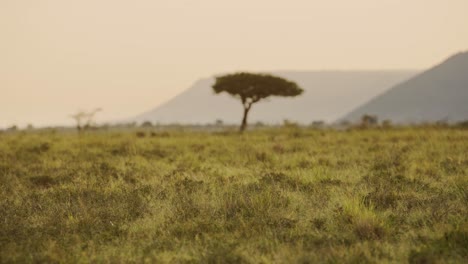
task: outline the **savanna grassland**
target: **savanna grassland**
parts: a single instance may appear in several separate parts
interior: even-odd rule
[[[452,128],[417,128],[373,129],[342,131],[289,128],[275,128],[248,132],[243,135],[233,132],[208,132],[94,131],[81,134],[60,132],[20,132],[0,134],[0,262],[51,263],[142,263],[386,263],[467,263],[468,257],[468,130]]]

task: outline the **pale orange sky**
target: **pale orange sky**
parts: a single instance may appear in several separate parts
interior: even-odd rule
[[[230,71],[316,70],[339,69],[344,70],[425,69],[456,52],[468,49],[468,0],[280,0],[151,0],[0,0],[0,128],[15,124],[26,125],[70,124],[72,120],[67,116],[79,109],[105,108],[98,120],[120,119],[133,116],[150,109],[179,93],[199,78]]]

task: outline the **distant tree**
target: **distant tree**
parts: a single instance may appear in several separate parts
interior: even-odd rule
[[[103,110],[101,108],[97,108],[89,112],[88,112],[86,121],[85,128],[89,128],[95,125],[94,120],[95,114]]]
[[[391,128],[392,126],[392,121],[390,119],[386,119],[382,121],[382,127],[385,128]]]
[[[352,123],[348,120],[341,120],[339,123],[339,125],[345,127],[349,127],[351,124]]]
[[[224,123],[222,119],[216,119],[215,121],[215,125],[218,126],[222,126]]]
[[[222,92],[226,92],[231,95],[241,100],[243,107],[243,116],[240,131],[244,131],[247,126],[247,118],[253,104],[270,96],[275,96],[292,97],[297,96],[303,93],[303,90],[295,83],[282,78],[266,74],[254,74],[241,72],[243,73],[235,73],[217,77],[215,83],[212,87],[214,91],[218,94]]]
[[[7,128],[6,130],[9,131],[17,131],[18,130],[18,126],[16,125],[12,125],[12,126]]]
[[[75,114],[71,115],[70,117],[74,119],[76,123],[76,127],[78,131],[85,129],[91,128],[91,127],[94,123],[94,118],[97,112],[99,112],[103,110],[101,108],[97,108],[90,112],[88,112],[80,111]]]
[[[361,117],[361,124],[363,127],[374,126],[378,124],[378,117],[374,115],[370,115],[366,114]]]
[[[325,121],[321,120],[315,120],[317,121],[313,121],[310,125],[311,127],[316,128],[321,128],[325,126]]]
[[[266,124],[260,121],[258,121],[253,125],[256,127],[264,127],[265,125]]]
[[[137,122],[133,121],[134,122],[131,122],[124,124],[124,127],[133,128],[137,126]]]
[[[292,121],[288,119],[284,119],[283,122],[283,127],[288,128],[295,128],[299,127],[299,124],[296,122]]]
[[[152,127],[153,125],[150,121],[146,121],[142,123],[141,126],[142,127]]]

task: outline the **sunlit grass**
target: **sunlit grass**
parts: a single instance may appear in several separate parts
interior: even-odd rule
[[[381,130],[377,129],[342,131],[285,128],[246,132],[243,136],[233,132],[214,133],[202,132],[88,132],[83,134],[42,132],[0,134],[0,262],[199,262],[208,263],[373,262],[405,262],[420,263],[443,262],[466,262],[468,257],[468,130],[447,128],[408,128]]]

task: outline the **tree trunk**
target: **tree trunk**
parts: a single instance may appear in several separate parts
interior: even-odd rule
[[[250,105],[247,107],[244,106],[244,110],[242,122],[240,128],[240,132],[242,132],[246,129],[247,125],[247,118],[251,105]]]

